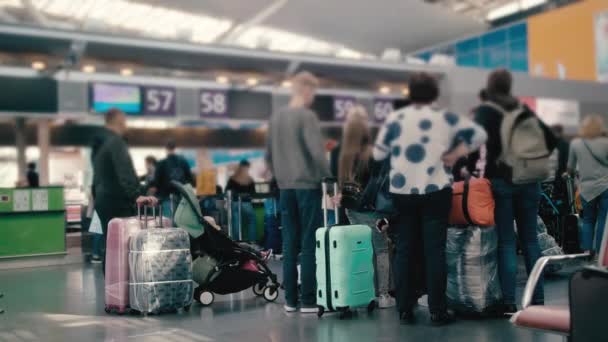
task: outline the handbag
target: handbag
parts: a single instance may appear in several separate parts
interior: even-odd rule
[[[490,181],[484,178],[471,178],[464,181],[454,183],[453,188],[452,206],[449,218],[449,224],[454,225],[465,225],[488,226],[493,226],[495,222],[494,216],[495,204],[492,192]]]
[[[369,181],[362,195],[362,209],[376,212],[387,217],[393,216],[397,212],[393,202],[392,196],[390,192],[389,180],[390,176],[390,158],[387,158],[382,164],[380,171],[376,174],[371,176]]]
[[[95,212],[94,210],[93,215],[89,228],[89,232],[91,233],[98,234],[103,234],[101,222],[99,217],[96,211]]]
[[[358,183],[354,182],[345,182],[342,186],[342,196],[341,203],[342,207],[352,210],[360,210],[362,203],[362,192],[361,187]]]

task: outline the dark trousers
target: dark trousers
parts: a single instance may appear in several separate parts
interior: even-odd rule
[[[397,304],[399,312],[406,312],[411,311],[417,298],[415,285],[416,281],[415,269],[419,263],[424,263],[429,306],[430,313],[441,313],[447,310],[446,288],[447,284],[446,258],[445,253],[449,212],[451,207],[452,189],[445,189],[431,194],[419,195],[393,195],[394,203],[399,213],[396,222],[396,254],[394,262],[395,283]],[[416,257],[416,250],[418,245],[422,245],[424,257],[422,261]]]
[[[298,301],[297,278],[298,280],[297,263],[298,255],[300,255],[301,271],[301,301],[304,306],[316,306],[316,264],[315,257],[316,229],[322,226],[321,195],[321,190],[280,190],[280,202],[282,226],[283,250],[283,272],[286,304],[295,307]]]
[[[114,218],[121,218],[134,216],[136,214],[133,205],[129,205],[113,198],[107,198],[102,195],[98,194],[95,200],[95,209],[100,219],[103,235],[101,243],[101,255],[103,262],[103,271],[105,275],[106,250],[108,223]]]

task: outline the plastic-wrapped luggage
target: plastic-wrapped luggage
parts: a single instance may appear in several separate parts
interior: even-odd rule
[[[193,298],[192,261],[188,232],[179,228],[159,228],[157,229],[145,229],[138,232],[130,241],[129,264],[130,269],[129,286],[130,307],[143,313],[158,313],[171,311],[182,308],[189,309]]]
[[[138,217],[132,217],[128,218],[114,218],[108,223],[105,271],[105,310],[109,313],[113,311],[120,313],[125,313],[129,304],[129,290],[128,286],[129,278],[129,241],[135,234],[141,230],[142,220]],[[163,218],[164,224],[169,225],[171,221],[167,218]],[[149,220],[154,220],[151,218],[145,218]]]
[[[373,311],[376,305],[375,298],[372,233],[371,228],[365,225],[337,225],[332,227],[327,224],[327,209],[324,209],[324,218],[325,226],[316,230],[316,255],[317,302],[320,317],[325,310],[334,311],[341,311],[341,319],[352,313],[351,309],[366,306],[369,312]],[[323,182],[323,195],[327,194],[327,183]],[[338,221],[337,211],[335,211],[335,220]]]
[[[491,314],[501,300],[502,296],[498,274],[497,255],[497,233],[495,227],[483,227],[472,226],[468,227],[450,227],[448,230],[446,252],[446,256],[448,267],[448,274],[447,295],[449,307],[459,314]]]

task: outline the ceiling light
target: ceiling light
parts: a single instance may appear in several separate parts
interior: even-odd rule
[[[96,67],[94,65],[88,64],[89,65],[85,65],[82,67],[82,71],[86,73],[94,73],[96,71]]]
[[[246,82],[248,86],[256,86],[258,83],[258,79],[256,78],[248,78]]]
[[[31,66],[33,69],[38,70],[42,70],[46,68],[46,64],[44,62],[40,61],[34,61]]]
[[[123,68],[120,70],[120,74],[123,76],[132,76],[133,74],[133,70],[130,68]]]
[[[390,87],[386,86],[383,86],[379,88],[379,92],[382,94],[389,94],[391,91]]]
[[[404,87],[402,90],[402,95],[406,97],[410,95],[409,94],[410,92],[408,87]]]
[[[517,13],[520,9],[520,1],[513,1],[500,7],[494,9],[488,12],[486,16],[486,20],[491,21],[504,17]]]
[[[229,78],[226,76],[220,76],[216,77],[216,82],[222,84],[228,84],[229,82]]]
[[[285,88],[290,88],[292,86],[292,82],[287,80],[286,80],[282,82],[281,86]]]

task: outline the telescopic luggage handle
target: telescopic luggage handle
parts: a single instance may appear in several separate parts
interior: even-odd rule
[[[158,206],[152,206],[153,218],[154,222],[157,224],[157,228],[164,228],[164,224],[162,214],[162,209],[161,205],[156,205]],[[144,224],[144,229],[148,229],[148,206],[144,204],[144,220],[143,218]],[[137,206],[138,210],[138,219],[142,222],[141,206]],[[161,214],[159,217],[157,214],[156,209],[158,208]],[[156,222],[158,218],[160,222]]]
[[[333,184],[334,196],[338,195],[338,188],[337,179],[332,177],[327,177],[322,179],[322,187],[323,203],[324,203],[323,207],[324,227],[329,228],[328,221],[328,191],[327,184]],[[337,207],[334,207],[335,224],[339,224],[339,216],[338,212]]]

